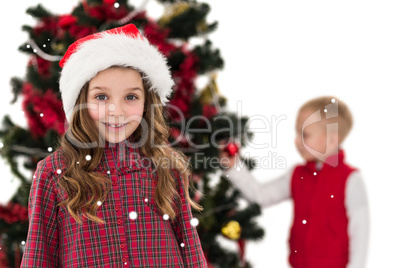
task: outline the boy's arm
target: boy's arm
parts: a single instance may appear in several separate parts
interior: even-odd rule
[[[349,262],[346,268],[364,268],[366,262],[368,246],[369,226],[369,216],[367,196],[364,184],[360,172],[353,172],[348,179],[346,187],[346,198],[345,203],[349,221],[348,225],[349,243]]]
[[[248,201],[256,203],[263,207],[267,207],[288,199],[291,195],[290,190],[290,186],[291,178],[293,173],[293,169],[291,169],[281,176],[274,180],[266,183],[261,184],[255,179],[253,175],[246,167],[243,167],[238,169],[232,168],[223,171],[223,175],[241,192]]]
[[[56,204],[57,200],[57,195],[55,191],[53,178],[49,178],[48,172],[46,172],[43,160],[38,163],[37,169],[34,175],[30,192],[28,208],[29,222],[28,234],[21,264],[21,268],[26,267],[39,267],[44,268],[49,267],[58,267],[58,235],[57,212],[57,208]]]

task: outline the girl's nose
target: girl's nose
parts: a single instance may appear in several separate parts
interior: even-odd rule
[[[124,111],[122,107],[122,105],[117,102],[113,102],[115,103],[110,103],[107,108],[109,116],[122,116],[124,115]]]

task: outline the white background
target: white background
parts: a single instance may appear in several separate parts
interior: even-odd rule
[[[209,21],[219,20],[218,30],[210,35],[214,46],[219,48],[225,61],[225,67],[218,77],[218,83],[221,91],[228,99],[228,110],[235,112],[240,100],[243,115],[250,117],[260,115],[267,117],[285,115],[287,119],[277,125],[277,146],[273,148],[271,139],[272,133],[257,133],[253,143],[269,143],[270,147],[263,149],[246,148],[243,152],[250,152],[252,156],[267,157],[270,150],[285,159],[288,167],[301,161],[294,147],[294,123],[298,107],[308,99],[322,95],[335,95],[350,105],[355,121],[354,129],[344,144],[348,161],[353,165],[359,167],[364,177],[369,197],[371,218],[370,249],[367,268],[402,267],[400,255],[402,234],[401,197],[402,178],[398,170],[398,154],[401,150],[400,101],[402,61],[402,41],[401,37],[402,19],[402,2],[385,0],[291,1],[214,1],[210,0],[211,10]],[[34,21],[25,14],[26,8],[37,4],[37,0],[8,1],[0,18],[0,25],[3,25],[1,42],[2,60],[0,82],[2,93],[0,100],[1,118],[8,113],[19,125],[26,126],[19,101],[16,105],[8,105],[12,98],[9,81],[12,76],[24,76],[28,57],[17,51],[18,46],[27,40],[27,35],[20,30],[23,24],[34,25]],[[247,258],[257,268],[273,267],[278,268],[287,267],[287,241],[291,218],[291,202],[285,202],[274,207],[265,209],[258,221],[266,229],[266,236],[261,242],[247,244]],[[9,174],[9,167],[1,161],[0,203],[5,203],[12,195],[18,181]],[[70,13],[77,0],[63,1],[40,1],[54,13]],[[285,171],[274,168],[253,171],[260,181],[269,181]],[[158,15],[163,9],[151,0],[148,9]],[[254,127],[263,127],[262,123],[255,122]],[[230,241],[224,241],[229,246],[236,246]],[[135,5],[141,1],[131,1]]]

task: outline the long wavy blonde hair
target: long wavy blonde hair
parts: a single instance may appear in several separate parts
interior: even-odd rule
[[[66,162],[66,171],[58,182],[59,186],[66,192],[68,198],[58,204],[60,206],[66,206],[70,214],[78,223],[82,224],[81,215],[96,223],[105,223],[102,219],[96,216],[96,211],[99,207],[97,201],[103,202],[111,188],[111,180],[102,174],[93,171],[101,161],[104,151],[103,147],[89,145],[99,140],[99,129],[91,118],[87,109],[79,109],[80,105],[87,103],[88,82],[82,89],[75,106],[75,110],[69,128],[59,141],[63,157]],[[189,197],[189,189],[193,189],[191,178],[192,173],[185,155],[180,151],[173,148],[168,144],[169,128],[166,122],[166,114],[161,104],[160,96],[149,89],[149,82],[142,74],[145,93],[145,102],[143,119],[147,124],[140,124],[132,135],[136,141],[142,139],[141,133],[149,133],[140,149],[143,155],[151,159],[154,163],[158,163],[157,159],[167,159],[170,169],[160,165],[156,165],[158,180],[154,196],[156,204],[161,212],[168,215],[172,219],[176,218],[177,210],[174,200],[180,200],[177,184],[177,180],[172,173],[172,169],[176,169],[181,175],[185,196],[192,207],[197,210],[203,209]],[[91,161],[84,161],[87,154],[92,156]],[[148,127],[147,131],[142,132],[143,125]],[[80,148],[74,145],[73,141],[79,142]],[[113,66],[113,68],[129,68],[127,67]]]

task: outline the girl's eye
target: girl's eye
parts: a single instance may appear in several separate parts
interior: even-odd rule
[[[106,100],[107,97],[105,96],[107,95],[101,94],[98,95],[97,96],[96,94],[95,99],[101,100],[103,100],[101,101]]]
[[[130,95],[128,96],[127,97],[128,100],[134,100],[138,98],[134,95]]]

